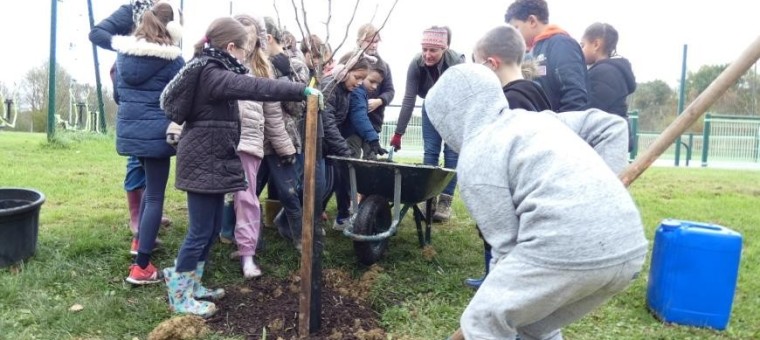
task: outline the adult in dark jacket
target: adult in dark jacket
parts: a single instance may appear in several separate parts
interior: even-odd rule
[[[103,20],[93,27],[89,33],[89,38],[92,43],[104,49],[113,51],[112,40],[113,36],[125,36],[131,34],[135,27],[140,21],[145,11],[151,7],[154,1],[150,0],[133,0],[128,4],[122,5],[108,17]],[[140,207],[145,185],[145,171],[136,156],[129,156],[127,162],[124,183],[130,217],[129,226],[133,236],[131,251],[132,255],[137,255],[137,238],[140,215]],[[115,102],[120,103],[116,83],[116,62],[110,72],[112,82]],[[171,224],[171,220],[162,216],[162,225]]]
[[[588,108],[587,75],[583,54],[578,43],[570,37],[568,33],[555,25],[549,24],[549,14],[546,0],[518,0],[510,5],[505,16],[505,21],[519,30],[523,36],[530,52],[529,56],[537,65],[536,80],[547,94],[553,111],[558,112],[583,110]]]
[[[166,186],[170,168],[170,158],[176,152],[166,141],[166,131],[170,122],[159,106],[159,99],[163,90],[184,64],[180,49],[177,45],[181,38],[181,27],[179,23],[179,14],[167,2],[160,2],[146,12],[142,21],[132,36],[113,36],[111,45],[118,53],[117,57],[116,88],[121,94],[116,123],[116,149],[119,154],[137,157],[145,170],[146,186],[141,206],[137,255],[126,280],[133,284],[158,283],[161,279],[160,272],[149,262],[160,224]]]
[[[162,106],[171,120],[178,124],[185,124],[177,150],[176,187],[187,192],[189,223],[187,234],[178,254],[176,267],[164,269],[168,288],[169,304],[174,311],[207,317],[216,312],[214,303],[197,301],[193,295],[193,282],[200,282],[202,273],[197,266],[206,261],[210,248],[221,228],[225,193],[243,191],[246,187],[242,164],[236,153],[240,137],[240,116],[237,100],[272,101],[292,100],[299,101],[309,94],[321,95],[318,91],[297,83],[247,76],[248,70],[239,60],[244,60],[248,49],[248,35],[243,25],[232,18],[224,17],[212,21],[203,39],[195,45],[194,57],[169,84],[162,95]]]
[[[612,26],[605,23],[595,23],[587,28],[581,41],[582,48],[586,62],[589,66],[588,73],[588,85],[590,106],[611,113],[618,115],[628,120],[628,109],[627,98],[636,90],[636,82],[630,62],[625,58],[618,56],[616,50],[618,39],[618,31]],[[629,131],[629,152],[632,148],[632,136]]]
[[[394,135],[389,143],[397,150],[401,149],[401,143],[402,137],[411,118],[417,95],[424,100],[428,91],[445,71],[450,67],[464,62],[464,56],[448,48],[451,38],[450,30],[446,27],[434,26],[424,31],[421,43],[422,53],[415,56],[408,68],[405,92]],[[455,169],[457,164],[458,156],[442,139],[429,120],[423,102],[422,111],[422,127],[424,154],[423,164],[438,166],[442,145],[444,157],[444,168]],[[444,221],[450,218],[450,208],[456,185],[456,175],[446,186],[439,197],[433,220]]]

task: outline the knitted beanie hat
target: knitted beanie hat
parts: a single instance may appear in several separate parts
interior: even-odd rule
[[[149,10],[150,10],[153,5],[153,0],[129,0],[132,8],[132,16],[134,27],[138,26],[140,23],[144,13]]]
[[[423,31],[421,45],[425,46],[443,48],[448,48],[447,39],[447,33],[446,29],[442,28],[430,28]]]

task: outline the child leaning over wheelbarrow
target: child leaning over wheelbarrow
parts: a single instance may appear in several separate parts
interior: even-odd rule
[[[444,73],[428,95],[426,103],[429,118],[447,144],[459,152],[458,177],[463,201],[492,249],[492,269],[464,312],[460,321],[464,337],[471,339],[514,339],[519,333],[520,339],[561,339],[561,328],[585,315],[628,286],[640,271],[648,249],[639,212],[629,194],[612,170],[589,145],[556,117],[518,109],[510,110],[496,75],[482,64],[465,64],[452,67]]]

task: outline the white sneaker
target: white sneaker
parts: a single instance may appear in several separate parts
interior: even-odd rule
[[[351,225],[351,219],[352,218],[349,217],[345,218],[336,218],[334,222],[332,227],[333,229],[338,231],[342,231]]]
[[[253,256],[241,256],[241,260],[244,279],[250,279],[259,277],[263,274],[260,269],[253,260]]]

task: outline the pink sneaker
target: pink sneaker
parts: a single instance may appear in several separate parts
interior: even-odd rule
[[[161,282],[163,279],[161,272],[154,266],[150,262],[145,269],[140,268],[137,264],[130,265],[130,271],[129,275],[126,279],[126,281],[132,284],[137,285],[143,285]]]

